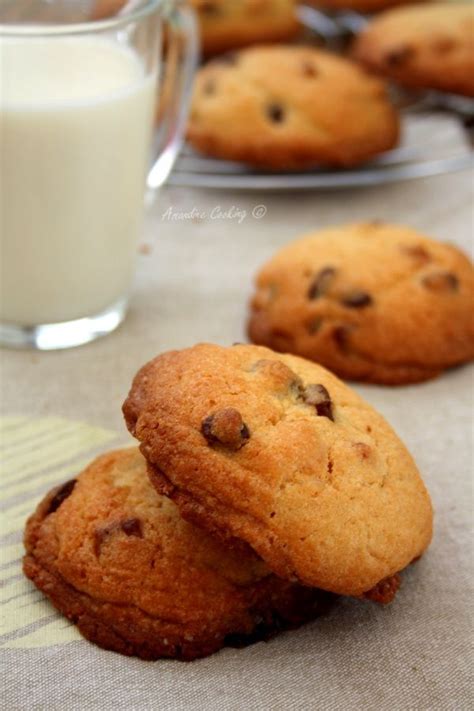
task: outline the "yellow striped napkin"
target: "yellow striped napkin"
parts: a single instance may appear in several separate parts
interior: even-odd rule
[[[50,488],[74,476],[96,455],[115,440],[115,447],[120,444],[118,435],[108,430],[56,417],[37,419],[26,417],[0,417],[0,491],[0,648],[27,648],[47,646],[69,642],[81,638],[75,627],[58,614],[42,595],[23,575],[21,567],[23,552],[22,538],[25,521],[42,497]]]

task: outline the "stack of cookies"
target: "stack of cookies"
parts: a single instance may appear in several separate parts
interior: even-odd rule
[[[424,381],[474,357],[474,267],[462,252],[404,227],[377,222],[331,228],[290,243],[260,270],[250,308],[249,335],[256,344],[227,347],[205,344],[161,354],[138,371],[122,409],[127,427],[140,445],[102,455],[77,477],[49,493],[26,524],[24,572],[90,640],[107,649],[147,659],[167,657],[189,660],[212,653],[226,645],[244,645],[318,617],[341,595],[384,603],[391,602],[400,584],[400,572],[424,553],[432,535],[432,505],[412,457],[386,421],[347,385],[319,363],[348,378],[393,385]]]
[[[400,582],[399,572],[422,555],[431,540],[432,516],[431,502],[412,458],[390,426],[364,400],[323,367],[292,355],[283,355],[257,345],[220,346],[205,344],[160,355],[138,371],[123,407],[126,425],[141,446],[104,454],[77,477],[49,493],[26,524],[24,572],[79,629],[86,638],[105,648],[147,659],[167,657],[189,660],[215,652],[224,645],[243,645],[310,620],[328,608],[338,594],[386,603],[394,597]]]

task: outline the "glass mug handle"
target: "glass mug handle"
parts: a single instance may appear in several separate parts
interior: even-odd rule
[[[147,187],[151,196],[165,181],[170,173],[181,146],[192,89],[194,72],[199,58],[197,24],[192,9],[183,5],[181,1],[171,1],[165,4],[164,13],[166,32],[166,44],[165,71],[161,87],[157,117],[158,129],[154,141],[156,159],[147,176]]]

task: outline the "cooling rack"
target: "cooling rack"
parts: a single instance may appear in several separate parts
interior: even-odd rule
[[[169,184],[179,186],[242,190],[316,190],[364,187],[433,176],[464,170],[474,166],[472,147],[469,133],[474,117],[474,101],[461,97],[434,92],[410,93],[396,90],[395,101],[402,109],[402,139],[399,146],[354,169],[335,170],[319,167],[303,172],[266,172],[252,169],[244,164],[209,158],[196,153],[189,145],[184,145],[174,168],[168,179]],[[308,34],[329,48],[340,50],[355,32],[359,31],[367,21],[366,17],[353,12],[326,13],[303,5],[298,8],[299,17]]]

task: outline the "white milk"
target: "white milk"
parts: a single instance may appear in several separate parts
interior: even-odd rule
[[[0,42],[0,254],[1,262],[0,321],[26,326],[65,321],[96,314],[128,294],[132,276],[137,238],[142,216],[145,175],[148,161],[155,88],[153,77],[146,77],[138,59],[130,49],[122,48],[107,39],[82,38],[10,39]]]

